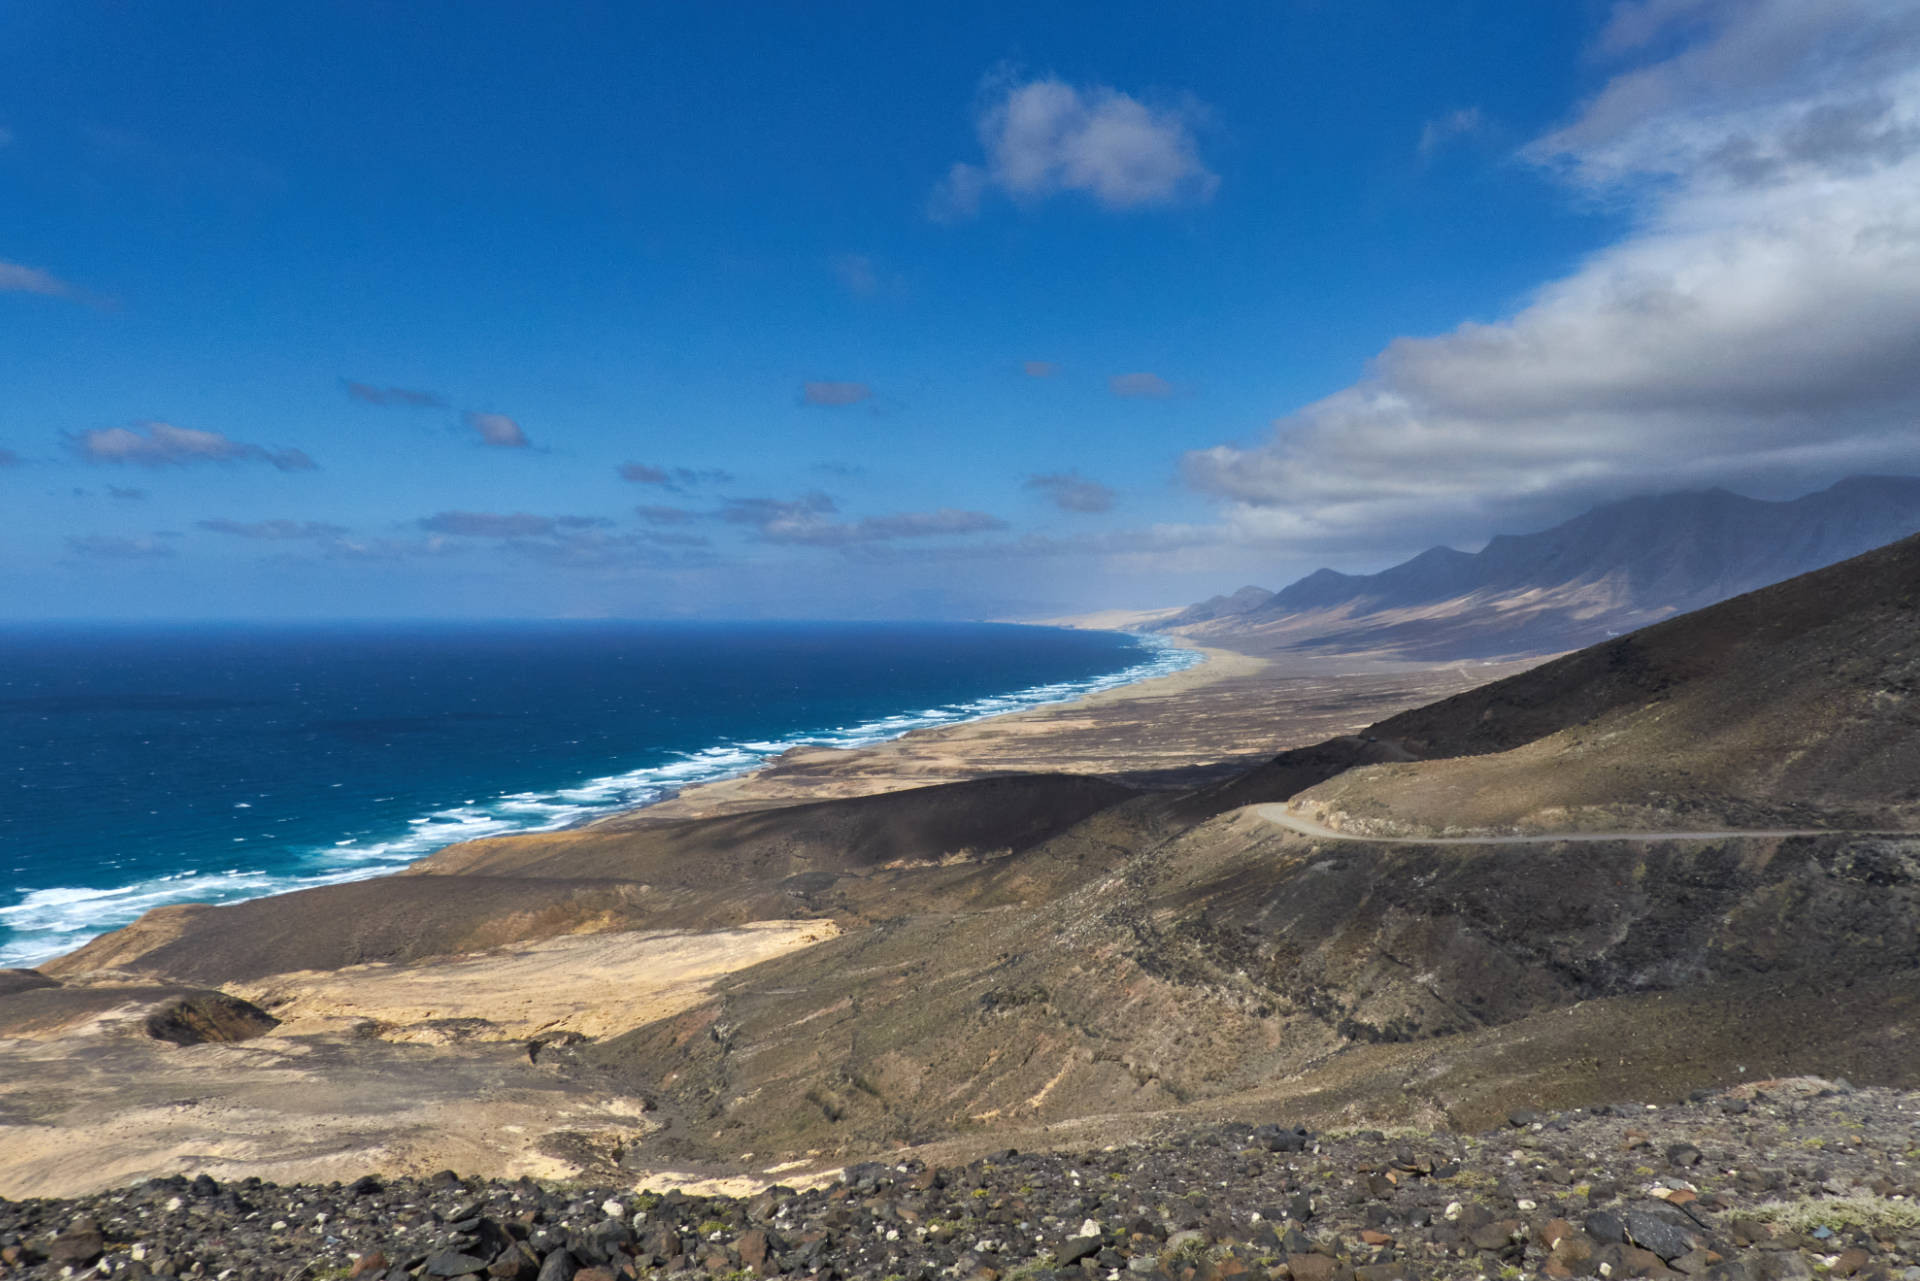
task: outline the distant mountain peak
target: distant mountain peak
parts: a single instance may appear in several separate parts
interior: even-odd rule
[[[1774,501],[1749,498],[1722,487],[1633,496],[1598,505],[1553,527],[1531,533],[1494,535],[1478,553],[1438,545],[1376,574],[1350,575],[1324,567],[1275,592],[1250,587],[1193,607],[1159,624],[1163,630],[1194,629],[1197,634],[1252,633],[1277,646],[1326,650],[1378,650],[1436,658],[1548,652],[1571,648],[1832,564],[1920,531],[1920,477],[1858,475],[1797,499]]]

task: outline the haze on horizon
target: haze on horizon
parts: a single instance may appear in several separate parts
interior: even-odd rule
[[[777,6],[342,6],[273,10],[227,2],[129,8],[84,0],[9,11],[0,74],[0,619],[263,617],[984,617],[1180,604],[1251,582],[1277,586],[1322,565],[1367,573],[1440,541],[1468,548],[1631,494],[1720,485],[1760,498],[1800,495],[1854,473],[1920,471],[1920,17],[1909,0],[1622,0],[1613,4],[1229,2],[1182,14],[1158,5]]]

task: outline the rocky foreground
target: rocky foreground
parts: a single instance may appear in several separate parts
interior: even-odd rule
[[[1309,1133],[1280,1124],[1228,1123],[1136,1145],[1077,1155],[1003,1152],[965,1165],[866,1164],[849,1167],[840,1181],[805,1192],[776,1186],[748,1199],[437,1177],[296,1187],[172,1177],[82,1199],[0,1202],[0,1277],[453,1278],[596,1281],[647,1276],[996,1281],[1312,1281],[1519,1277],[1920,1278],[1920,1094],[1798,1078],[1699,1096],[1680,1106],[1628,1105],[1542,1116],[1517,1110],[1506,1129],[1476,1136],[1417,1131]]]

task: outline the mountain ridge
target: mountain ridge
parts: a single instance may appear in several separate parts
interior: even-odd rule
[[[1475,658],[1573,649],[1850,558],[1920,530],[1920,477],[1862,475],[1788,501],[1755,500],[1722,488],[1632,497],[1601,505],[1544,531],[1496,535],[1477,553],[1439,545],[1375,574],[1351,575],[1324,567],[1275,592],[1251,586],[1198,604],[1154,626],[1201,639],[1234,637],[1270,648],[1331,651],[1381,650],[1421,658]]]

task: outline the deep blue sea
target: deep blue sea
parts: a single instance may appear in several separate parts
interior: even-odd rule
[[[226,901],[383,873],[456,840],[570,825],[601,812],[649,803],[689,784],[737,774],[798,743],[850,745],[1067,698],[1189,665],[1199,657],[1152,639],[1113,633],[987,624],[726,624],[546,623],[469,625],[0,627],[0,966],[35,964],[165,903]]]

